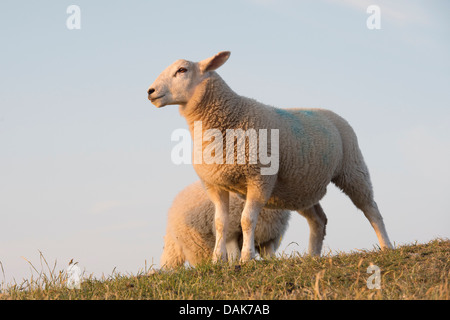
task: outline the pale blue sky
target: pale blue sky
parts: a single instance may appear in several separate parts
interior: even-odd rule
[[[175,129],[187,127],[176,106],[157,109],[147,100],[146,90],[162,70],[178,58],[198,61],[223,50],[231,50],[232,56],[218,72],[236,92],[279,107],[321,107],[333,110],[347,119],[358,134],[360,145],[371,173],[376,197],[392,241],[399,244],[450,236],[450,205],[447,199],[450,189],[450,23],[447,16],[450,6],[447,1],[330,1],[263,1],[2,1],[0,8],[0,257],[7,282],[30,277],[29,266],[22,256],[39,266],[39,249],[51,264],[56,260],[62,270],[72,257],[89,273],[109,275],[112,270],[134,273],[153,262],[158,266],[163,246],[167,211],[175,194],[198,178],[190,165],[175,166],[170,160],[171,134]],[[347,251],[372,247],[377,244],[375,233],[363,215],[333,185],[322,202],[329,219],[325,249]],[[304,252],[307,248],[308,228],[305,220],[293,212],[289,230],[279,250]],[[373,3],[381,8],[381,30],[368,30],[366,8]],[[81,30],[68,30],[66,9],[73,3],[81,8]]]

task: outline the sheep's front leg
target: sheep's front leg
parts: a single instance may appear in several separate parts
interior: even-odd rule
[[[255,229],[257,221],[259,214],[266,203],[255,199],[249,198],[247,194],[247,199],[245,205],[241,218],[241,224],[243,235],[243,244],[242,248],[240,261],[245,262],[255,258],[255,250],[254,239]]]
[[[226,240],[226,235],[228,227],[229,203],[229,192],[217,188],[212,186],[206,186],[207,193],[210,199],[213,203],[215,207],[215,232],[216,239],[215,246],[213,254],[213,263],[221,260],[226,261],[227,259]]]

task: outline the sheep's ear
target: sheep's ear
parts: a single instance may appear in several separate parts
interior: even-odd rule
[[[231,53],[230,51],[224,51],[217,53],[215,56],[211,57],[199,62],[200,69],[204,74],[204,72],[213,71],[217,69],[225,63],[228,59]]]

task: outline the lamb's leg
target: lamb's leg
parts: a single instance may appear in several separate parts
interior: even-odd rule
[[[230,262],[234,262],[239,260],[240,256],[240,250],[238,240],[237,238],[232,238],[234,239],[228,239],[226,243],[226,247],[228,260]]]
[[[279,241],[279,239],[277,239],[275,240],[269,241],[260,245],[259,252],[260,256],[264,258],[271,257],[275,256],[275,245],[276,247],[275,241]]]
[[[215,225],[216,237],[215,246],[213,254],[213,262],[216,262],[220,260],[227,261],[226,240],[226,234],[228,226],[229,202],[229,192],[220,189],[209,185],[205,185],[208,196],[213,203],[215,207]]]
[[[323,241],[326,233],[327,218],[322,208],[319,203],[312,207],[298,212],[307,219],[310,230],[309,244],[308,253],[313,256],[320,256],[322,248]]]

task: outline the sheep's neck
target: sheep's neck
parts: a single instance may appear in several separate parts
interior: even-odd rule
[[[243,117],[242,103],[239,102],[241,97],[231,90],[225,82],[216,74],[202,81],[197,88],[191,100],[188,104],[180,109],[181,114],[185,117],[192,134],[194,123],[201,120],[203,130],[212,129],[218,129],[224,132],[227,129],[239,127]]]

